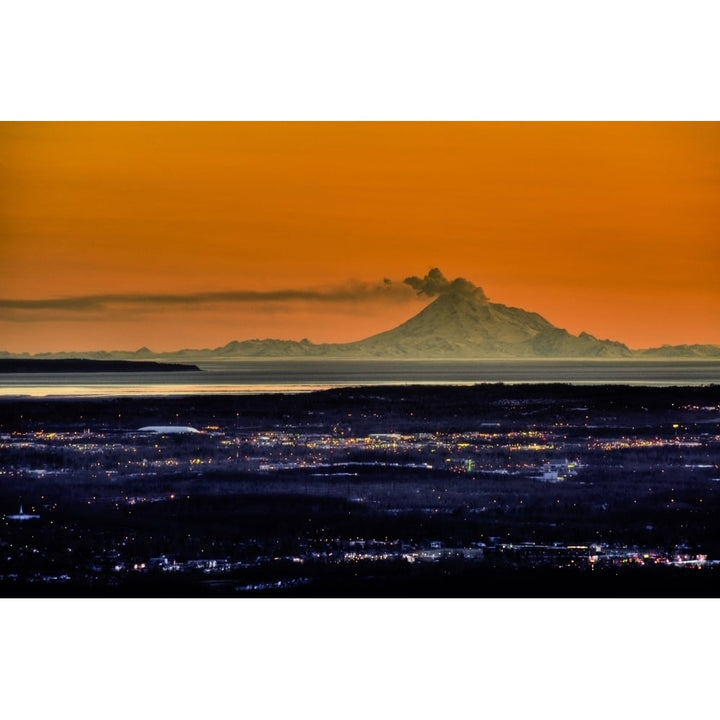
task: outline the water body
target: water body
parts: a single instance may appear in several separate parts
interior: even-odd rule
[[[196,372],[43,373],[0,375],[0,396],[66,396],[73,397],[94,396],[294,393],[349,386],[423,384],[452,385],[470,385],[478,383],[536,383],[617,384],[658,386],[694,386],[720,383],[720,361],[602,360],[595,361],[551,360],[474,361],[402,360],[247,359],[197,363],[201,370]]]

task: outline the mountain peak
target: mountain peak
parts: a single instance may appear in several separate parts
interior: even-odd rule
[[[622,344],[599,340],[585,333],[578,337],[553,325],[539,314],[489,301],[482,288],[463,278],[448,280],[438,268],[433,268],[423,277],[412,276],[403,281],[422,295],[436,298],[414,317],[395,328],[348,345],[353,351],[373,356],[418,357],[519,357],[626,357],[632,352]]]

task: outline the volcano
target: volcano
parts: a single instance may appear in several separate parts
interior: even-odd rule
[[[586,333],[575,336],[553,325],[539,314],[489,301],[482,288],[463,278],[448,281],[436,267],[423,278],[411,277],[404,281],[423,295],[436,297],[422,311],[397,327],[358,341],[341,344],[314,344],[306,340],[300,341],[260,340],[234,341],[211,352],[214,357],[322,357],[423,359],[430,358],[620,358],[633,356],[633,352],[622,343],[598,339]]]
[[[460,278],[451,282],[447,281],[436,299],[416,315],[398,327],[356,342],[334,347],[343,348],[343,353],[361,356],[423,358],[542,358],[547,357],[620,358],[633,356],[632,351],[622,343],[598,339],[586,333],[575,336],[553,325],[539,314],[489,301],[481,288],[466,280]]]

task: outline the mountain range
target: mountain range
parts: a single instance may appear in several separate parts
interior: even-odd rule
[[[720,359],[720,345],[670,345],[642,350],[632,350],[622,343],[606,339],[599,339],[585,332],[575,335],[552,324],[539,314],[489,301],[482,288],[463,278],[448,282],[438,269],[433,269],[423,278],[412,277],[404,280],[421,294],[436,297],[433,301],[417,314],[397,327],[355,342],[330,344],[315,344],[306,339],[298,341],[272,339],[235,341],[214,349],[186,349],[173,352],[155,353],[145,347],[133,352],[126,351],[71,353],[43,353],[33,357],[78,357],[98,359],[173,359],[216,360],[238,358],[300,358],[304,357],[437,359],[566,358],[590,359],[655,358],[677,359],[688,358]],[[0,353],[4,357],[28,357],[4,353]]]

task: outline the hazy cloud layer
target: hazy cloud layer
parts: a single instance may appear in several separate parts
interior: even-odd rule
[[[325,303],[350,302],[383,299],[395,301],[406,300],[410,297],[408,288],[401,284],[386,279],[380,284],[349,283],[344,286],[313,289],[282,289],[266,291],[247,290],[206,292],[175,294],[127,294],[119,293],[97,294],[68,297],[36,299],[0,299],[0,312],[23,313],[62,311],[76,313],[98,312],[118,306],[151,309],[181,306],[199,306],[220,303],[268,303],[301,301]]]

